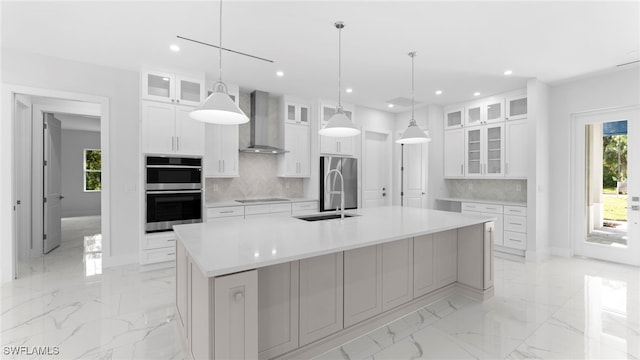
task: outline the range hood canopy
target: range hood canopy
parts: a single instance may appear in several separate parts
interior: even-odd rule
[[[275,155],[285,153],[289,151],[280,148],[268,145],[268,127],[269,123],[268,116],[269,93],[257,90],[251,93],[251,105],[250,128],[250,146],[240,150],[240,152],[262,154],[266,154]]]

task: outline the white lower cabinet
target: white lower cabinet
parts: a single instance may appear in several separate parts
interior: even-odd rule
[[[170,261],[174,260],[176,256],[176,238],[173,231],[164,232],[153,234],[146,234],[142,235],[140,253],[140,264],[145,265]]]
[[[300,306],[299,339],[300,346],[308,344],[343,329],[343,252],[331,254],[300,260]]]
[[[344,324],[345,328],[378,314],[382,312],[382,253],[380,244],[344,252]]]
[[[257,322],[258,316],[258,303],[257,270],[253,270],[215,278],[214,301],[215,306],[214,313],[214,332],[215,336],[214,353],[214,359],[256,359],[258,355],[258,326]]]
[[[409,301],[413,298],[413,238],[386,243],[381,245],[382,249],[382,310],[386,311]]]
[[[473,203],[463,202],[461,209],[463,214],[475,214],[479,215],[495,217],[496,218],[495,225],[495,233],[494,240],[496,245],[503,245],[503,228],[504,216],[503,218],[504,207],[501,205],[490,204],[480,203]]]
[[[451,284],[457,280],[457,230],[451,230],[434,234],[435,248],[435,256],[434,256],[436,280],[436,286],[439,288]]]
[[[510,251],[507,249],[526,250],[526,237],[527,229],[526,207],[520,206],[506,206],[493,204],[481,203],[463,202],[461,208],[463,213],[476,214],[495,217],[496,219],[494,226],[493,233],[494,244],[498,246],[497,250]]]
[[[258,358],[262,360],[269,359],[285,353],[298,347],[299,299],[299,261],[289,262],[258,269]]]

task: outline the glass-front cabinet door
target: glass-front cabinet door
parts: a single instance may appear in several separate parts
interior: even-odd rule
[[[178,76],[176,77],[177,91],[176,102],[180,104],[198,106],[204,99],[204,81],[195,79],[191,79]]]
[[[464,108],[456,108],[445,111],[445,129],[454,129],[459,128],[464,126]]]
[[[495,100],[493,101],[488,101],[486,104],[486,116],[485,123],[491,123],[504,121],[504,100]]]
[[[506,98],[506,120],[514,120],[518,119],[527,118],[528,109],[527,98],[526,96],[520,96],[516,97]]]
[[[299,108],[299,122],[302,124],[308,125],[310,121],[310,109],[309,107],[304,105],[300,105]]]
[[[142,97],[151,100],[167,102],[171,102],[175,99],[174,86],[175,79],[174,75],[166,73],[146,71],[142,73]]]
[[[482,124],[484,122],[483,113],[483,105],[479,103],[468,106],[466,109],[466,126],[473,126]]]
[[[483,128],[472,128],[470,129],[466,129],[465,135],[466,145],[466,152],[465,157],[466,163],[465,176],[482,176],[482,146],[481,135]]]
[[[504,158],[504,125],[500,124],[501,125],[487,126],[485,127],[486,133],[485,140],[486,158],[483,172],[485,176],[499,176],[504,174],[503,166]]]

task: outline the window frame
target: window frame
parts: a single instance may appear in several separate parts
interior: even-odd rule
[[[100,173],[100,177],[101,177],[102,169],[98,170],[95,170],[87,169],[87,163],[86,156],[88,151],[98,151],[100,154],[100,159],[102,159],[102,151],[99,147],[98,149],[92,148],[84,148],[83,151],[83,192],[90,193],[101,192],[102,190],[101,189],[95,190],[88,190],[87,187],[87,173],[96,173],[94,172]],[[100,184],[101,186],[102,182],[100,179]]]

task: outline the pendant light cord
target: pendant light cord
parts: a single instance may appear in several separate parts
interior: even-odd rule
[[[339,31],[339,49],[338,70],[338,105],[336,109],[337,113],[342,111],[341,100],[341,32],[344,27],[344,23],[341,21],[339,21],[334,24],[335,26]]]
[[[217,81],[222,82],[222,0],[220,0],[219,9],[219,80]]]
[[[410,52],[409,55],[411,58],[412,64],[412,68],[411,97],[412,111],[411,115],[410,126],[415,125],[414,110],[415,105],[414,104],[414,82],[415,78],[414,71],[414,57],[416,56],[416,52]]]

